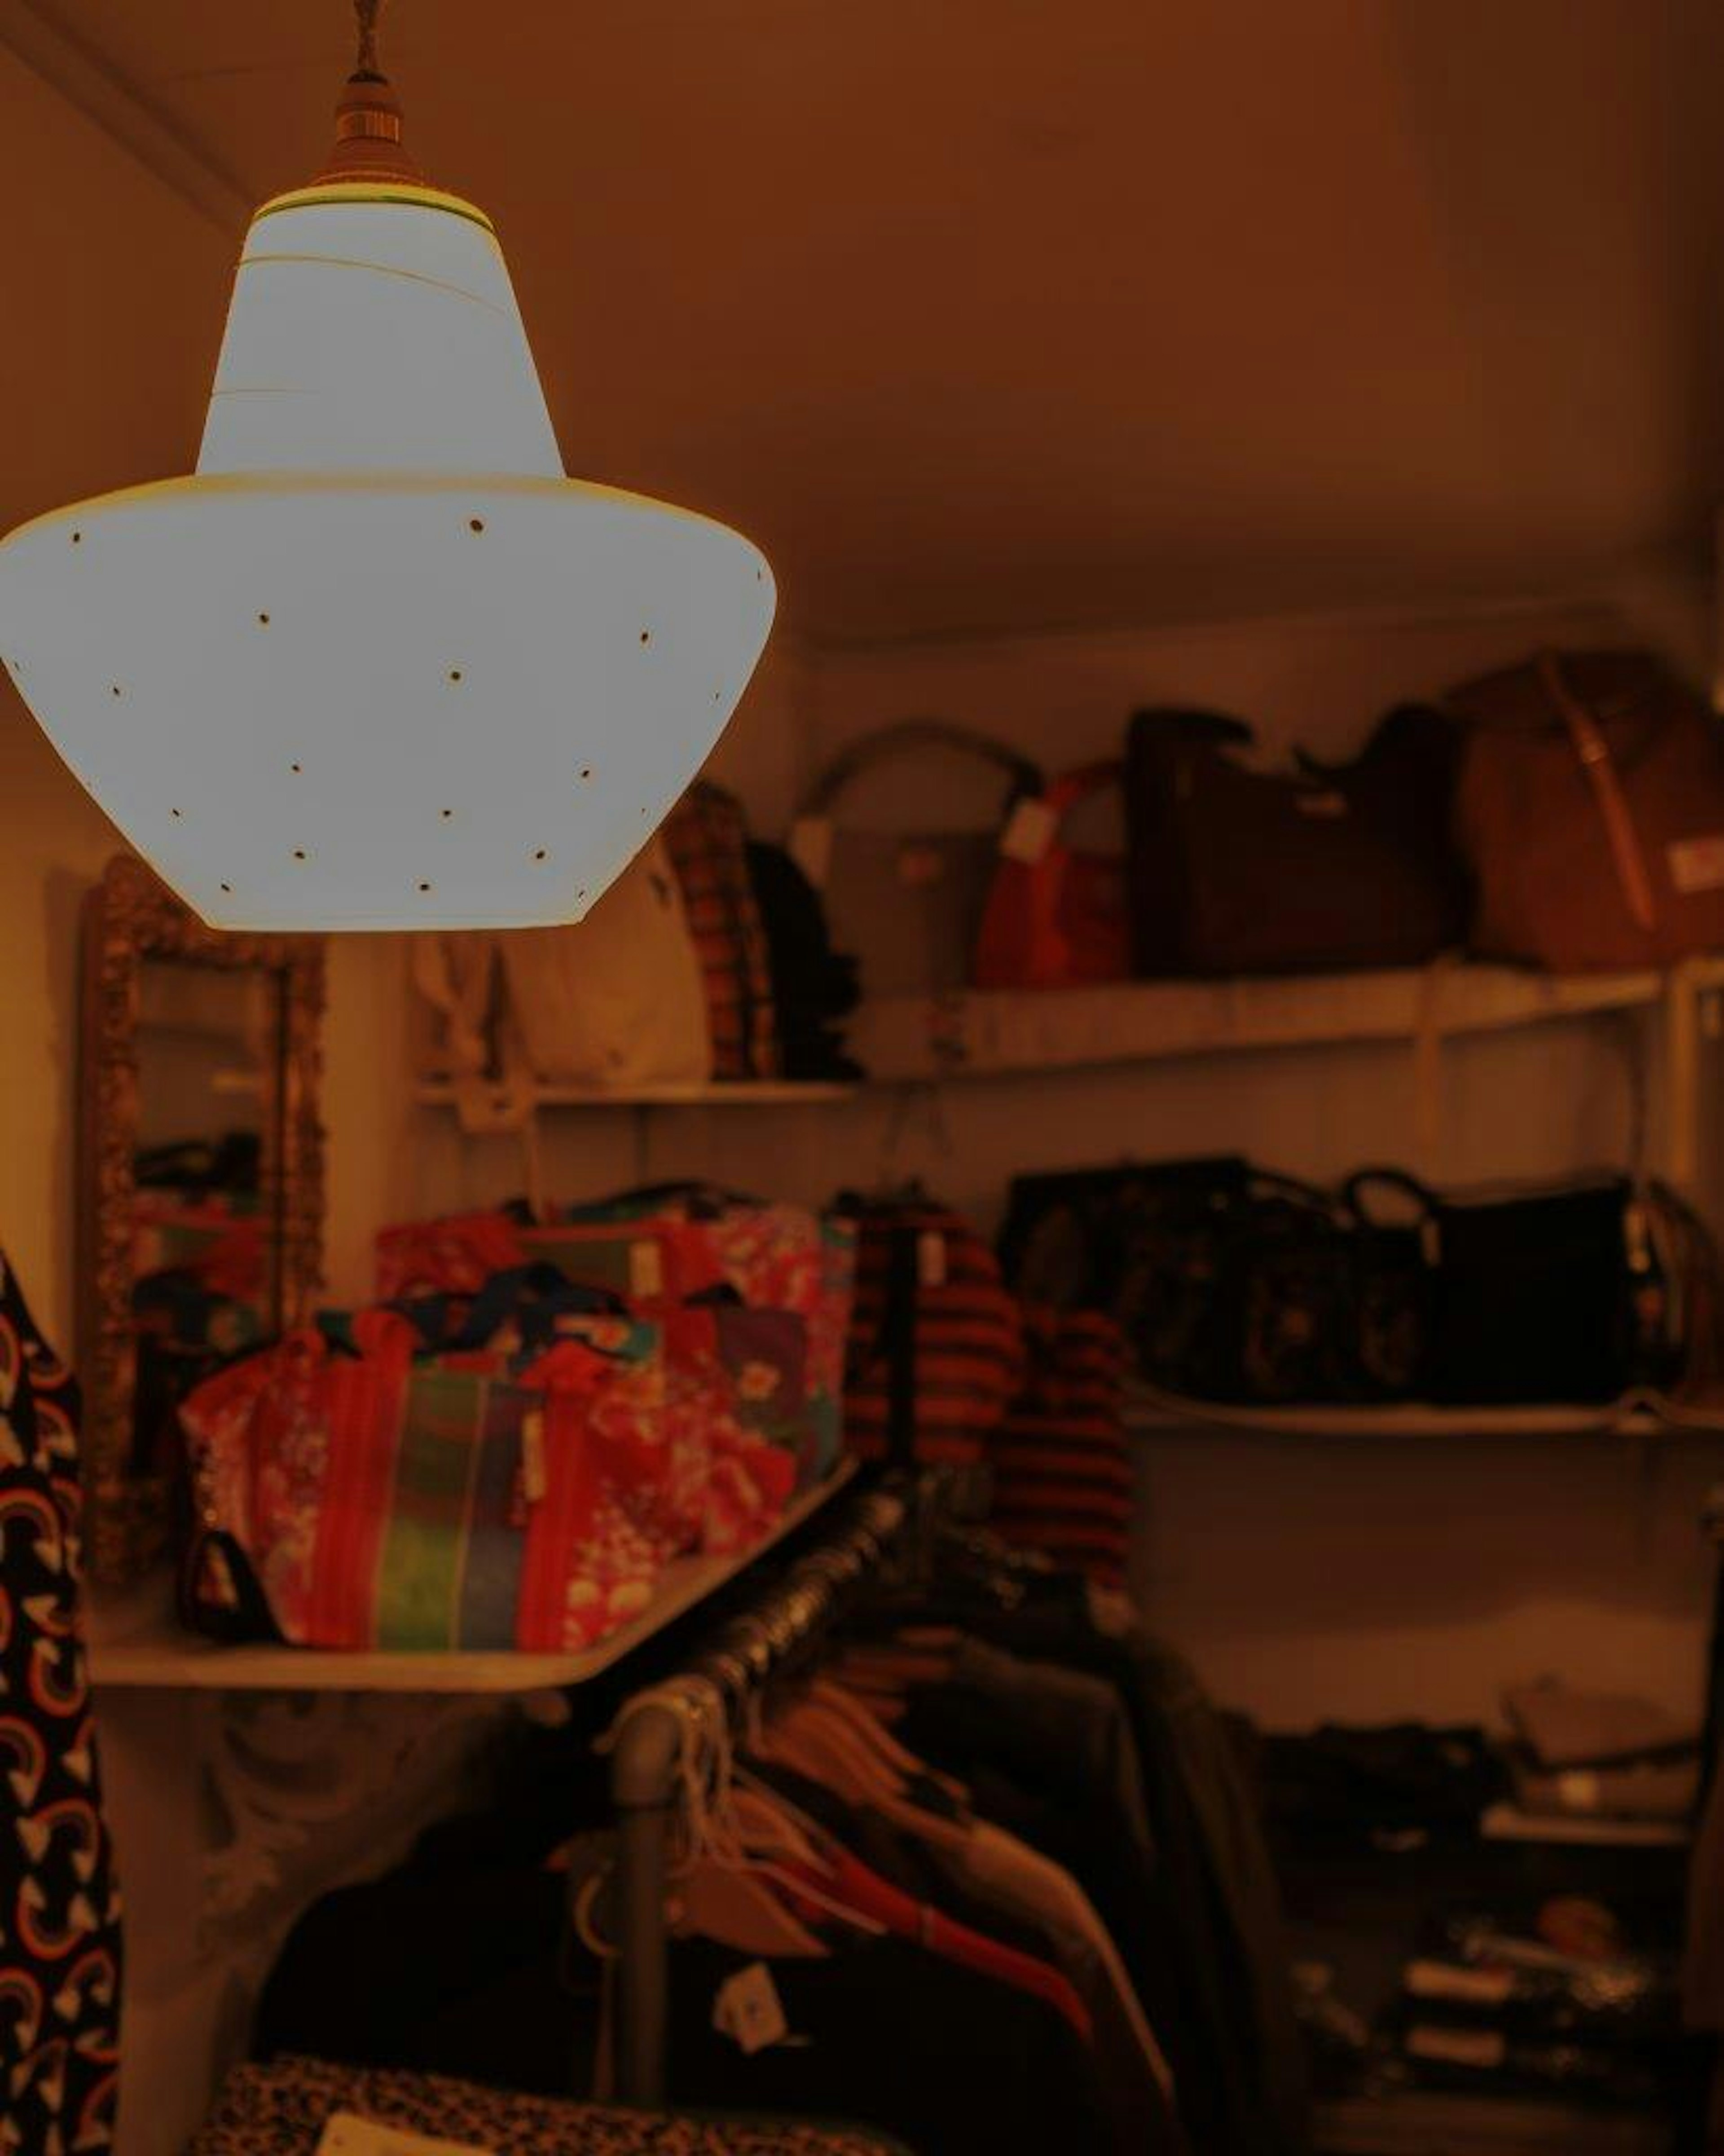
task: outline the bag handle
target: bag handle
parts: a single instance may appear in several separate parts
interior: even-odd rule
[[[1651,881],[1632,814],[1604,733],[1563,678],[1560,660],[1554,653],[1543,652],[1537,662],[1542,684],[1560,714],[1600,811],[1622,895],[1633,921],[1645,932],[1653,931],[1657,919]]]
[[[911,719],[890,725],[869,735],[840,752],[810,788],[798,814],[800,819],[829,814],[844,791],[866,770],[903,755],[930,748],[943,748],[988,762],[1006,773],[1012,783],[1010,799],[1042,792],[1043,773],[1031,760],[977,731],[937,719]]]
[[[1435,1215],[1438,1202],[1434,1192],[1419,1178],[1400,1168],[1367,1166],[1353,1173],[1340,1186],[1339,1195],[1349,1214],[1368,1231],[1378,1230],[1382,1224],[1373,1218],[1365,1194],[1373,1189],[1389,1191],[1412,1200],[1419,1224]]]

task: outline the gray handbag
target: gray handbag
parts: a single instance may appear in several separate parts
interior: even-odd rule
[[[1035,763],[985,735],[939,720],[909,720],[890,726],[852,744],[834,759],[808,793],[791,834],[791,851],[822,894],[834,946],[858,957],[864,996],[936,994],[968,985],[977,933],[996,866],[1005,819],[1018,800],[1039,797],[1044,777]],[[840,798],[865,773],[930,752],[984,762],[1003,774],[1009,788],[1001,813],[986,827],[908,831],[847,827],[837,820]]]

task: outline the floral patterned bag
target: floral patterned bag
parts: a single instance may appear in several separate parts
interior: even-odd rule
[[[423,1331],[402,1311],[379,1307],[331,1329],[308,1328],[206,1380],[183,1406],[200,1515],[187,1586],[193,1621],[228,1630],[249,1611],[293,1645],[354,1649],[576,1649],[593,1643],[639,1611],[664,1561],[696,1537],[706,1499],[706,1460],[679,1450],[669,1413],[663,1329],[632,1317],[563,1311],[500,1346],[425,1353]]]

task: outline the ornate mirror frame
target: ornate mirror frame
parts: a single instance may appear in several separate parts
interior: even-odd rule
[[[159,1560],[169,1547],[174,1493],[165,1476],[140,1473],[133,1463],[135,1163],[140,1124],[139,1017],[142,965],[151,958],[271,973],[278,983],[278,1032],[264,1081],[261,1185],[276,1224],[279,1307],[290,1322],[300,1315],[321,1285],[324,1204],[324,1138],[320,1107],[326,959],[320,937],[223,932],[207,927],[135,855],[115,856],[85,901],[82,926],[77,1216],[78,1357],[84,1389],[83,1451],[87,1501],[85,1539],[90,1578],[109,1588],[128,1584]]]

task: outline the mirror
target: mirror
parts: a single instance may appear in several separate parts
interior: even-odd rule
[[[227,933],[209,929],[133,856],[114,860],[87,901],[84,924],[80,1144],[80,1365],[86,1389],[85,1445],[88,1496],[85,1535],[91,1578],[109,1587],[127,1584],[155,1565],[170,1548],[181,1472],[177,1403],[209,1370],[305,1317],[320,1283],[323,1194],[319,1089],[324,978],[321,939]]]

